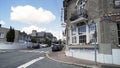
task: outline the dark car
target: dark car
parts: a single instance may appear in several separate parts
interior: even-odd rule
[[[33,43],[33,44],[32,48],[37,49],[41,48],[39,47],[41,46],[37,43]]]
[[[52,46],[51,44],[52,51],[61,51],[63,47],[61,44],[53,44]]]

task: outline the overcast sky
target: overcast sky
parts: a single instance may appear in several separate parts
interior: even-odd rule
[[[61,27],[61,23],[60,19],[61,15],[60,9],[62,8],[62,0],[0,0],[0,25],[1,23],[3,28],[4,27],[9,28],[11,26],[15,29],[17,30],[24,31],[29,34],[30,34],[32,30],[37,30],[38,32],[43,31],[51,32],[52,33],[58,38],[62,38],[61,33],[62,35],[63,28]]]

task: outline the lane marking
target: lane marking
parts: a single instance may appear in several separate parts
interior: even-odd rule
[[[20,52],[24,52],[35,53],[49,53],[49,51],[35,51],[23,50],[18,51]]]
[[[18,68],[26,68],[36,62],[40,60],[44,59],[44,57],[41,57],[34,59],[24,64],[17,67]]]

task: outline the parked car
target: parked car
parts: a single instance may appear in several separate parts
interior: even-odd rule
[[[61,51],[63,47],[63,45],[59,44],[53,44],[51,45],[52,51]]]
[[[39,45],[43,48],[48,47],[48,44],[41,44]]]
[[[41,48],[40,47],[39,43],[33,43],[32,48],[37,49]]]

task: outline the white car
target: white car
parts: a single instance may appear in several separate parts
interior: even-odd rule
[[[39,45],[43,48],[48,47],[48,44],[41,44]]]

